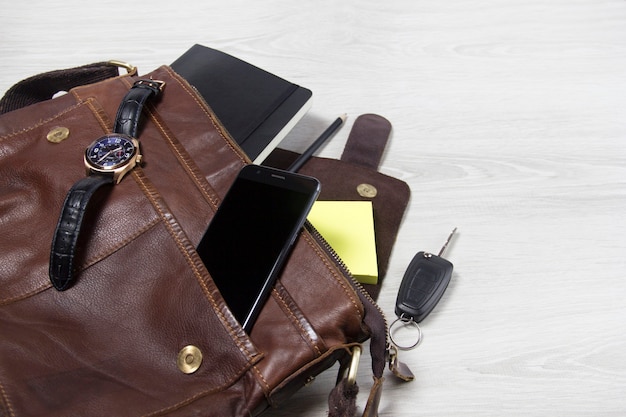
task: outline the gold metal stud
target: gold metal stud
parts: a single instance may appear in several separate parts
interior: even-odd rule
[[[367,198],[372,198],[376,197],[377,193],[377,190],[373,185],[365,183],[364,183],[357,185],[357,191],[360,196]]]
[[[183,348],[179,353],[177,359],[177,365],[180,371],[186,374],[192,374],[198,370],[202,362],[202,353],[198,347],[192,345],[188,345]]]
[[[69,129],[65,127],[60,126],[56,126],[58,127],[55,127],[49,131],[46,137],[49,142],[54,143],[59,143],[63,141],[69,137],[70,133]]]

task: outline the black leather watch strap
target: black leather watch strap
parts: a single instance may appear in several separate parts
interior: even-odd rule
[[[102,186],[113,183],[113,176],[97,175],[92,175],[84,178],[75,183],[66,197],[60,217],[53,237],[49,270],[50,279],[54,287],[61,291],[67,289],[72,280],[74,264],[75,251],[81,227],[88,203],[95,192]]]
[[[118,109],[113,131],[117,133],[125,134],[133,138],[137,138],[138,127],[141,114],[144,104],[151,96],[159,94],[163,86],[163,82],[154,80],[147,80],[143,79],[135,82],[131,89],[124,98]]]
[[[74,271],[74,259],[84,216],[91,198],[96,191],[102,186],[115,183],[118,174],[118,183],[126,171],[119,173],[97,173],[91,172],[89,176],[78,181],[70,190],[65,200],[59,221],[56,227],[52,242],[49,271],[49,276],[54,287],[60,291],[68,288],[73,281]],[[135,82],[119,106],[114,127],[114,132],[136,138],[138,133],[138,127],[143,107],[148,99],[159,94],[165,84],[161,81],[141,79]],[[88,170],[92,168],[85,158]],[[104,157],[110,156],[112,151],[109,151]],[[137,159],[130,161],[135,164]]]

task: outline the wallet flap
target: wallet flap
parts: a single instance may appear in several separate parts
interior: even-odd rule
[[[350,132],[340,160],[348,162],[374,170],[378,170],[391,130],[391,124],[388,120],[381,116],[376,114],[364,114],[357,117]]]

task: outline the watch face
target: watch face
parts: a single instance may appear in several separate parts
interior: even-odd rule
[[[131,139],[126,136],[118,134],[113,134],[102,137],[89,146],[86,151],[85,155],[88,162],[95,167],[101,169],[114,169],[126,163],[136,154],[137,150]]]

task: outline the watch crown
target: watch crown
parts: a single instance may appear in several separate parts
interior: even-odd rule
[[[136,157],[136,164],[141,164],[142,162],[142,154],[140,154],[138,153]]]

